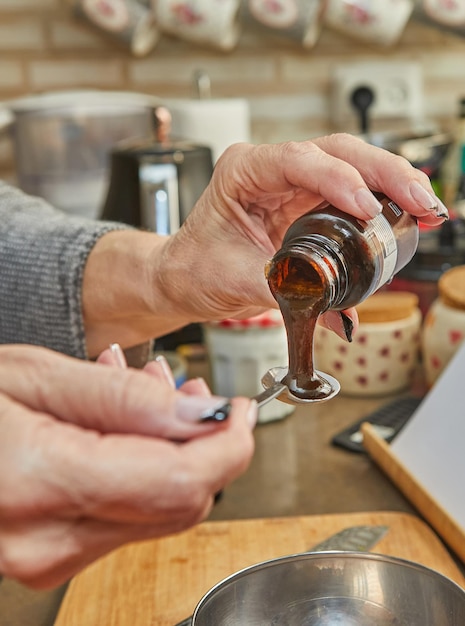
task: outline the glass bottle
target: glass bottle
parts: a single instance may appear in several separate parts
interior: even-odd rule
[[[379,215],[367,221],[360,220],[329,205],[323,206],[302,216],[293,223],[286,233],[281,247],[267,265],[266,274],[270,289],[281,309],[287,333],[289,360],[288,372],[282,381],[297,401],[322,399],[332,393],[332,385],[313,366],[313,337],[316,324],[320,315],[331,309],[339,311],[355,306],[392,279],[394,275],[412,259],[418,245],[419,231],[416,219],[403,211],[398,205],[382,194],[375,194],[383,208]]]

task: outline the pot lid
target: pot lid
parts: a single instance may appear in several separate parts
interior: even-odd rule
[[[72,110],[90,108],[106,108],[110,110],[118,107],[137,106],[153,107],[160,105],[160,100],[153,95],[135,92],[125,91],[81,90],[49,92],[22,97],[1,103],[2,107],[16,114],[36,112],[68,108]]]

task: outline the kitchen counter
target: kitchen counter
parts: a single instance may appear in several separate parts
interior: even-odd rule
[[[397,511],[415,513],[414,509],[398,490],[366,455],[350,452],[331,445],[332,436],[385,403],[393,400],[394,396],[362,399],[340,396],[327,403],[297,407],[294,413],[281,420],[258,425],[255,431],[256,452],[249,470],[234,483],[226,488],[222,497],[213,510],[210,519],[217,520],[371,511]],[[33,592],[9,580],[4,580],[0,585],[0,613],[2,626],[52,626],[65,589],[64,586],[51,592]],[[201,361],[192,361],[189,376],[206,375],[206,364]]]

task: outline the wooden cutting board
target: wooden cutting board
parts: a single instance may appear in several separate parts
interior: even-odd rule
[[[389,526],[389,531],[372,551],[412,560],[437,570],[465,587],[465,578],[436,534],[421,520],[409,514],[376,512],[347,514],[229,521],[206,522],[180,535],[125,546],[93,564],[81,573],[71,582],[54,626],[172,626],[190,615],[203,594],[220,580],[242,568],[264,560],[308,550],[312,546],[348,526],[371,524]]]

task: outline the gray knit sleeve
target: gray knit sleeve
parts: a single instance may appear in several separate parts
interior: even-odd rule
[[[80,358],[87,358],[82,310],[81,293],[84,267],[89,254],[98,239],[108,231],[129,227],[121,224],[74,217],[55,209],[43,200],[29,196],[0,181],[0,343],[24,343],[40,345]]]

